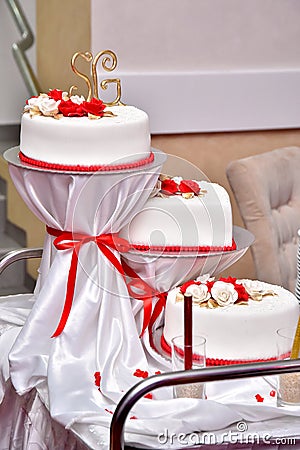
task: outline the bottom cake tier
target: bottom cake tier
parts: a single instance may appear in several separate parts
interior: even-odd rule
[[[204,336],[206,340],[206,349],[207,365],[218,365],[243,363],[289,357],[290,343],[287,343],[285,348],[278,349],[277,340],[277,330],[284,327],[296,327],[299,315],[299,305],[297,299],[292,293],[281,287],[251,280],[238,280],[229,278],[216,281],[209,280],[205,282],[197,281],[191,281],[170,291],[167,298],[165,314],[165,321],[161,341],[161,346],[164,352],[170,353],[173,338],[184,333],[184,293],[189,292],[193,294],[192,322],[193,334]]]

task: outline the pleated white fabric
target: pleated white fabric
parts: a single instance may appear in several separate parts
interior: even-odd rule
[[[106,414],[106,407],[118,402],[123,392],[139,380],[134,375],[136,369],[149,370],[147,359],[139,335],[126,285],[122,276],[93,241],[86,243],[80,247],[73,304],[65,328],[58,337],[51,337],[57,327],[64,304],[72,253],[72,249],[56,250],[52,236],[46,235],[39,279],[35,293],[35,304],[10,353],[11,379],[18,393],[22,394],[39,385],[46,379],[48,383],[51,415],[66,426],[87,413]],[[154,186],[162,164],[155,164],[143,170],[119,173],[74,174],[39,171],[11,165],[10,172],[17,189],[32,212],[48,226],[59,230],[76,232],[91,236],[118,232],[144,204]],[[95,383],[94,372],[101,373],[101,393]],[[120,261],[120,253],[112,250],[115,257]]]

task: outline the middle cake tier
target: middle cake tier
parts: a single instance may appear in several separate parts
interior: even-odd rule
[[[232,211],[229,195],[223,187],[215,183],[205,181],[185,180],[180,177],[162,177],[152,195],[141,210],[136,214],[128,225],[120,231],[120,235],[129,241],[135,250],[172,252],[189,251],[204,252],[213,251],[228,251],[236,249],[233,240]]]

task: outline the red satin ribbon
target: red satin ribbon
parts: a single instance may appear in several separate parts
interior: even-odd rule
[[[53,243],[57,250],[64,250],[73,249],[67,284],[67,288],[64,306],[60,321],[54,333],[51,337],[56,337],[60,335],[64,329],[70,313],[73,301],[78,263],[78,254],[81,246],[88,242],[95,242],[99,249],[104,254],[123,277],[125,281],[125,272],[120,262],[111,250],[112,249],[116,250],[121,253],[129,251],[130,245],[126,240],[121,238],[116,234],[104,234],[96,236],[89,236],[84,234],[58,230],[47,226],[47,232],[51,235],[56,237]]]
[[[160,293],[154,290],[143,280],[139,276],[123,259],[122,265],[127,276],[133,279],[127,284],[128,291],[131,296],[135,298],[144,302],[144,312],[143,325],[140,337],[142,336],[147,328],[149,329],[149,335],[151,335],[152,327],[157,319],[164,308],[166,303],[167,293]],[[158,301],[155,306],[152,313],[152,301],[153,297],[158,297]]]

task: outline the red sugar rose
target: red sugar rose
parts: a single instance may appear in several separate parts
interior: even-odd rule
[[[249,297],[249,295],[242,284],[236,284],[235,282],[234,287],[238,294],[238,300],[241,301],[248,301]]]
[[[85,101],[81,104],[82,108],[85,113],[89,113],[98,116],[103,116],[103,112],[106,107],[102,101],[98,99],[95,98],[91,98],[93,99],[89,102]]]
[[[182,193],[188,193],[192,192],[197,195],[200,192],[200,188],[198,184],[194,181],[190,180],[182,180],[179,185],[179,191]]]
[[[214,284],[214,281],[208,281],[207,280],[206,285],[208,289],[208,292],[211,293],[211,290]]]
[[[83,109],[81,104],[79,105],[75,103],[74,103],[70,100],[65,101],[63,100],[62,100],[59,105],[59,110],[63,115],[68,117],[77,116],[81,117],[81,116],[85,115],[85,113]]]
[[[178,190],[178,186],[176,182],[174,180],[170,179],[166,179],[161,182],[161,190],[170,194],[175,194]]]
[[[62,100],[62,97],[63,91],[56,89],[52,90],[50,90],[47,95],[51,98],[55,100],[55,101]]]
[[[233,284],[235,285],[237,279],[233,277],[230,276],[226,278],[224,277],[220,277],[219,281],[221,281]]]

